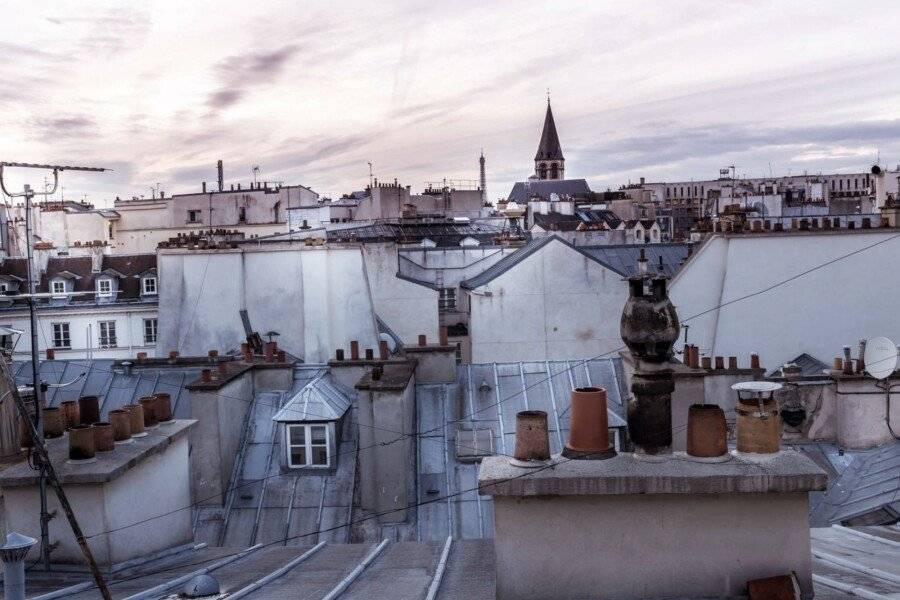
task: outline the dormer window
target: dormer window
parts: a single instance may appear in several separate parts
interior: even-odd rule
[[[64,280],[53,280],[51,283],[51,293],[55,296],[64,296],[66,292],[66,286]]]
[[[142,285],[141,291],[142,295],[157,295],[157,277],[145,277],[141,279]]]
[[[0,283],[0,294],[6,294],[8,291],[8,284],[6,283]]]
[[[100,297],[112,297],[112,281],[107,278],[103,278],[98,280],[97,285],[97,292]]]

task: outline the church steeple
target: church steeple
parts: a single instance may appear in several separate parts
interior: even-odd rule
[[[565,160],[562,152],[548,95],[546,114],[542,133],[535,159],[535,174],[538,179],[548,179],[553,180],[564,179],[564,164]]]

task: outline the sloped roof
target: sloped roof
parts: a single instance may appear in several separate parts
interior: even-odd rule
[[[548,100],[543,129],[537,152],[536,151],[535,160],[565,160],[561,148],[550,103]]]
[[[331,421],[340,419],[352,404],[353,392],[340,384],[329,374],[325,374],[311,381],[306,385],[281,408],[272,420],[278,422],[310,422]]]
[[[583,222],[575,215],[569,215],[553,212],[551,213],[535,213],[533,216],[534,224],[546,230],[573,231]]]
[[[871,450],[863,451],[851,451],[835,448],[819,449],[826,459],[843,467],[836,476],[829,477],[829,486],[826,492],[813,499],[811,521],[814,526],[831,524],[872,525],[895,522],[900,513],[900,441],[893,441]]]
[[[689,255],[691,244],[687,243],[658,243],[652,244],[608,245],[579,247],[583,252],[589,255],[624,277],[630,277],[638,274],[638,260],[642,249],[648,261],[648,269],[657,273],[661,256],[664,274],[669,277],[674,275]]]
[[[814,376],[822,376],[824,371],[830,366],[807,353],[803,353],[798,356],[789,362],[796,364],[801,368],[800,375],[805,377]],[[781,365],[768,374],[769,377],[780,376]]]
[[[550,195],[554,193],[560,196],[570,196],[581,197],[590,195],[592,192],[585,179],[560,179],[558,180],[531,180],[515,183],[508,196],[508,200],[524,203],[536,195],[546,200],[550,200]]]
[[[486,284],[493,280],[554,241],[561,243],[608,268],[615,271],[612,267],[580,247],[574,245],[555,235],[547,235],[530,241],[517,251],[504,257],[481,273],[459,283],[463,289],[473,289]]]

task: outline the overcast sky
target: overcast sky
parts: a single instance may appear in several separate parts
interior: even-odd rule
[[[201,180],[215,181],[215,160],[224,159],[227,182],[248,181],[253,165],[260,165],[260,178],[302,184],[333,197],[365,186],[371,160],[377,178],[397,179],[418,189],[441,178],[477,179],[479,149],[487,156],[489,197],[505,196],[513,182],[531,174],[549,87],[569,177],[586,177],[594,189],[614,188],[643,176],[650,180],[716,177],[719,167],[731,164],[747,175],[866,170],[880,150],[883,165],[900,163],[900,6],[895,2],[633,2],[318,2],[297,1],[53,2],[0,0],[0,160],[89,164],[114,168],[113,174],[64,177],[65,197],[103,204],[114,196],[148,195],[157,182],[169,193],[199,190]]]

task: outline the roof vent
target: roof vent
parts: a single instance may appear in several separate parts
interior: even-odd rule
[[[220,586],[218,581],[213,577],[207,574],[203,574],[195,577],[186,584],[179,596],[183,598],[203,598],[213,596],[220,594]]]

